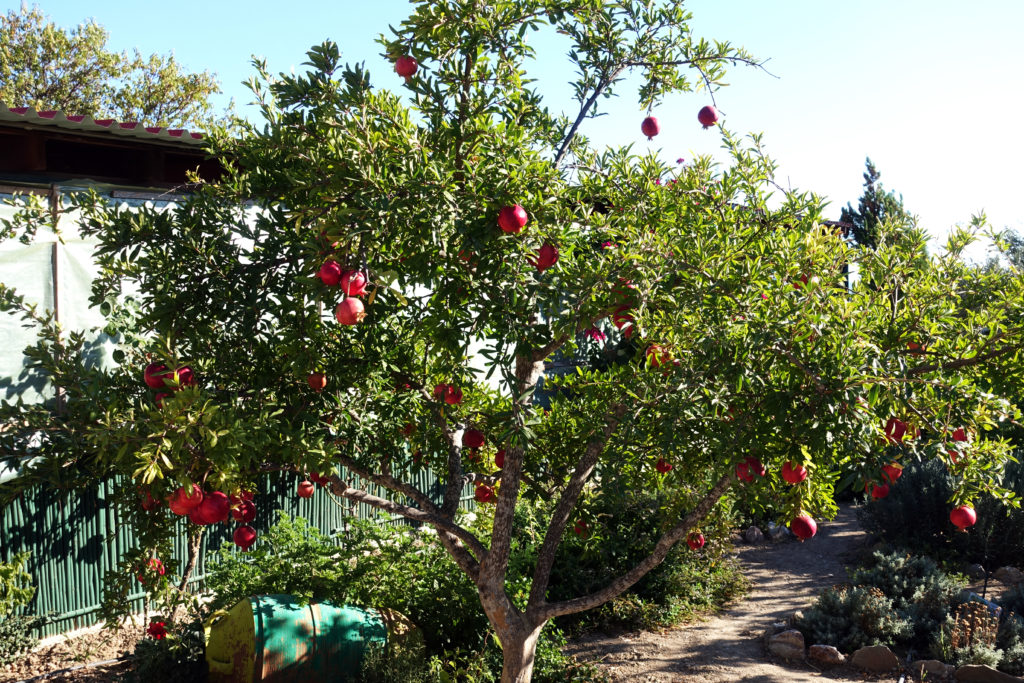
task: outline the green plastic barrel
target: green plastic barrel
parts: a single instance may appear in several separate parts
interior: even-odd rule
[[[351,606],[339,606],[328,602],[312,603],[302,606],[294,595],[263,595],[243,600],[225,613],[220,613],[208,622],[206,655],[211,683],[313,683],[354,679],[359,672],[363,656],[371,643],[387,644],[389,627],[397,621],[393,613]],[[409,626],[406,619],[403,629]]]

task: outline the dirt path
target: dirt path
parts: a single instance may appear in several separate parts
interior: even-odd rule
[[[835,521],[821,524],[813,540],[803,543],[792,540],[772,545],[740,546],[737,553],[750,584],[750,591],[742,600],[704,621],[662,633],[638,633],[615,636],[592,636],[573,643],[569,650],[583,659],[603,660],[605,670],[613,681],[625,683],[803,683],[826,680],[839,681],[864,681],[863,674],[846,669],[820,671],[807,664],[789,664],[773,660],[764,649],[761,636],[773,623],[784,620],[796,610],[808,607],[822,589],[847,580],[843,556],[863,546],[867,539],[857,523],[854,507],[844,505]]]

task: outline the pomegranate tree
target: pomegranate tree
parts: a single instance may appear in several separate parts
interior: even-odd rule
[[[98,368],[81,338],[5,293],[0,305],[41,330],[30,354],[43,384],[61,388],[51,406],[2,406],[4,456],[32,455],[17,479],[0,484],[4,501],[31,485],[91,483],[99,472],[123,480],[126,516],[168,553],[183,522],[190,554],[171,570],[184,590],[207,529],[229,515],[242,548],[255,510],[244,498],[270,471],[301,478],[295,495],[311,497],[316,489],[425,524],[474,586],[502,651],[504,683],[529,681],[538,637],[550,620],[592,609],[621,595],[696,533],[726,494],[764,509],[808,543],[834,513],[837,487],[898,486],[892,464],[935,458],[948,465],[955,484],[950,521],[971,532],[971,504],[998,484],[1012,445],[991,435],[1019,417],[1012,401],[1024,364],[1024,279],[1015,272],[985,272],[960,259],[969,230],[936,251],[916,228],[883,224],[876,249],[860,248],[827,222],[828,209],[813,191],[781,189],[761,145],[724,128],[712,106],[699,116],[730,149],[728,160],[697,157],[681,165],[632,148],[636,114],[626,116],[596,145],[598,105],[636,83],[635,112],[665,111],[695,84],[715,92],[730,66],[758,62],[731,43],[694,38],[676,3],[597,3],[583,16],[544,4],[450,0],[440,29],[435,3],[420,3],[380,46],[408,85],[347,66],[331,43],[312,48],[300,73],[261,72],[254,83],[267,119],[209,139],[208,153],[224,160],[224,177],[200,186],[175,209],[141,206],[127,212],[88,195],[75,198],[84,236],[99,246],[93,301],[105,308],[113,361]],[[603,587],[563,600],[550,597],[554,560],[566,537],[594,551],[621,531],[595,509],[594,500],[652,489],[673,502],[657,510],[659,534],[645,556]],[[545,29],[571,40],[573,108],[560,112],[533,87],[534,67],[549,57],[536,33]],[[544,511],[535,555],[511,559],[524,531],[512,522],[527,504]],[[467,527],[458,507],[467,492],[477,498],[485,524]],[[131,586],[153,548],[134,548],[122,573]],[[430,55],[429,72],[414,69],[411,55]],[[142,511],[139,486],[161,504]],[[16,221],[0,234],[24,234],[26,221]],[[427,466],[438,486],[421,489]]]

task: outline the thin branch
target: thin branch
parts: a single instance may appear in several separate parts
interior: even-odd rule
[[[558,167],[562,161],[579,128],[600,96],[618,77],[625,67],[621,65],[608,76],[600,81],[594,91],[581,108],[574,122],[562,143],[554,160],[554,166]]]
[[[608,441],[614,432],[626,411],[625,403],[616,403],[607,413],[601,438],[590,442],[579,460],[573,473],[554,511],[543,543],[539,551],[537,564],[535,568],[529,602],[529,607],[537,607],[543,604],[555,558],[555,554],[571,514],[581,493]]]
[[[977,355],[971,358],[961,359],[944,363],[939,363],[916,366],[908,370],[908,374],[914,376],[923,374],[939,370],[953,370],[977,365],[985,361],[1019,351],[1021,349],[1016,346],[1008,346],[983,354]]]
[[[623,593],[664,560],[671,548],[678,542],[702,519],[707,515],[732,483],[733,475],[725,475],[714,485],[689,514],[659,539],[653,552],[630,571],[616,579],[603,589],[589,595],[566,601],[540,605],[528,608],[526,618],[545,621],[559,616],[581,612],[605,603]]]

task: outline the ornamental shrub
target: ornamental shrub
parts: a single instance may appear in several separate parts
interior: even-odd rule
[[[876,587],[848,586],[838,586],[824,591],[812,607],[796,620],[794,625],[811,642],[832,644],[844,651],[851,652],[861,647],[872,645],[887,645],[907,639],[913,634],[913,625],[894,608],[892,600]]]

